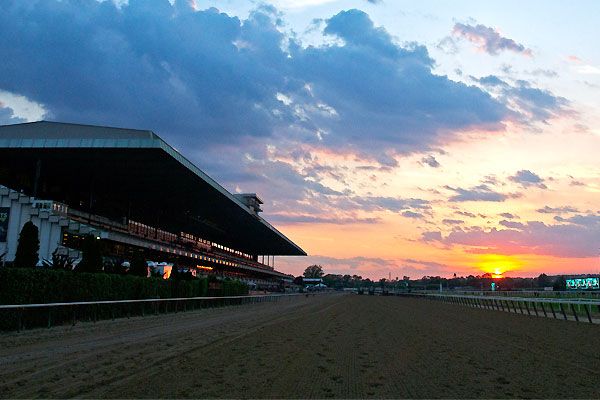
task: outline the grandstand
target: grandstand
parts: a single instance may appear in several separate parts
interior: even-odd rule
[[[64,254],[74,259],[79,258],[83,234],[93,234],[103,242],[103,248],[108,259],[128,260],[136,249],[143,251],[149,261],[173,263],[198,272],[239,278],[263,286],[273,286],[290,277],[275,270],[275,255],[307,255],[304,251],[260,216],[262,200],[254,193],[231,194],[154,133],[150,131],[42,121],[31,123],[0,126],[0,214],[8,217],[0,221],[0,254],[6,263],[14,259],[19,232],[26,221],[32,220],[40,229],[40,260],[50,260],[53,253]]]

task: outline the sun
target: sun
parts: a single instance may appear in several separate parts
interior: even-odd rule
[[[522,264],[521,261],[513,257],[504,255],[496,254],[485,254],[481,255],[477,263],[478,268],[484,272],[492,274],[492,278],[503,278],[505,273],[519,268]]]

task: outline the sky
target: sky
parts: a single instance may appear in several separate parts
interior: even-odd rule
[[[307,251],[309,257],[277,257],[276,269],[299,276],[308,264],[321,264],[326,272],[378,278],[496,274],[527,276],[600,272],[600,49],[597,45],[599,1],[485,1],[297,0],[253,1],[84,0],[0,1],[0,124],[50,120],[153,130],[231,192],[255,192],[265,201],[263,217]]]

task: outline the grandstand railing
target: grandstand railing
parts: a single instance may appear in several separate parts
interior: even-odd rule
[[[213,242],[208,241],[183,232],[178,235],[130,219],[125,223],[116,221],[102,216],[78,210],[56,201],[50,200],[33,200],[33,208],[49,211],[66,216],[74,220],[112,231],[119,232],[173,247],[183,251],[190,251],[223,260],[268,271],[273,271],[274,267],[252,260],[250,255],[244,253]],[[192,236],[196,240],[191,240]]]
[[[477,308],[509,312],[513,312],[517,314],[548,317],[556,319],[561,318],[565,320],[570,320],[580,322],[586,321],[593,324],[600,324],[600,300],[588,299],[550,298],[528,297],[492,296],[470,295],[464,295],[421,293],[407,293],[397,293],[402,296],[423,298]]]
[[[276,294],[245,296],[199,297],[123,300],[32,304],[0,305],[0,330],[21,330],[31,328],[48,327],[69,323],[73,325],[80,321],[96,322],[102,320],[171,313],[218,307],[278,301],[308,294],[291,293],[287,294]]]

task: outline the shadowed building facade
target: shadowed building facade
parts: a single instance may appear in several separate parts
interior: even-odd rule
[[[32,123],[0,126],[0,216],[6,215],[5,221],[0,220],[0,224],[5,231],[0,237],[0,254],[8,263],[14,259],[18,234],[25,221],[32,220],[40,230],[40,259],[50,259],[55,251],[75,258],[79,256],[82,235],[91,233],[102,240],[106,256],[129,260],[133,251],[143,249],[146,259],[171,262],[193,269],[197,267],[204,271],[244,279],[272,283],[288,277],[274,269],[274,255],[307,255],[304,251],[260,216],[262,200],[254,193],[232,195],[154,133],[149,131],[41,121]]]

